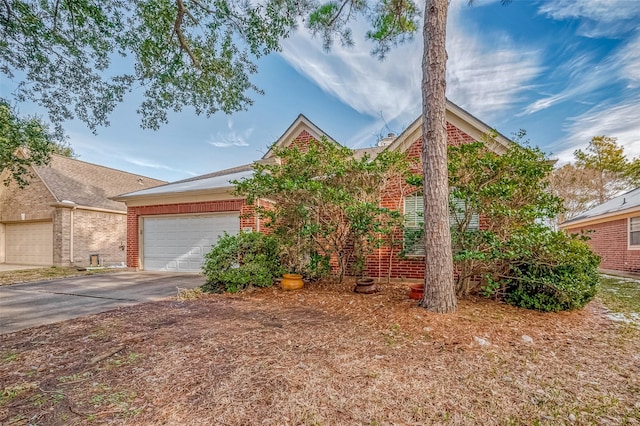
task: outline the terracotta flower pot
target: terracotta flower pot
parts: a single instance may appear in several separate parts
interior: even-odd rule
[[[423,296],[424,290],[424,285],[422,284],[415,284],[410,286],[409,298],[412,299],[417,300],[421,300]]]
[[[302,288],[304,285],[302,278],[302,275],[298,274],[284,274],[281,281],[281,288],[284,290],[296,290]]]
[[[359,293],[365,294],[369,294],[377,292],[378,290],[376,286],[374,278],[361,278],[356,280],[356,287],[354,288],[354,292]]]

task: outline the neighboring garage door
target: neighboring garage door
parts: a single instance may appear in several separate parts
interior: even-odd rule
[[[5,250],[6,255],[5,262],[11,264],[44,265],[48,266],[53,264],[53,226],[51,222],[36,222],[32,223],[5,224]]]
[[[143,269],[153,271],[201,272],[204,256],[225,232],[231,235],[239,233],[240,222],[238,213],[224,213],[220,214],[198,216],[154,217],[143,217]]]

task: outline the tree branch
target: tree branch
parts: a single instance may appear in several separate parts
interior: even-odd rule
[[[336,14],[328,21],[327,25],[328,27],[332,27],[334,23],[335,23],[342,13],[347,4],[351,2],[351,0],[344,0],[342,4]]]
[[[198,0],[191,0],[196,6],[200,7],[200,8],[208,13],[214,13],[214,11],[208,7]]]
[[[190,58],[194,66],[199,69],[201,68],[200,62],[196,57],[190,48],[187,41],[184,36],[182,29],[183,20],[185,15],[190,17],[195,20],[192,15],[190,15],[183,2],[183,0],[176,0],[177,10],[177,14],[176,19],[174,23],[174,31],[177,36],[179,44],[181,49],[185,51]]]

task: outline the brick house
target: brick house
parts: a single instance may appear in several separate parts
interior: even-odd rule
[[[126,207],[124,203],[113,201],[109,197],[128,191],[155,186],[166,182],[109,168],[54,154],[48,166],[30,167],[31,179],[29,185],[21,189],[13,182],[8,186],[0,185],[0,263],[51,266],[87,266],[90,262],[90,256],[95,255],[92,260],[106,266],[125,262],[126,234]],[[0,176],[3,181],[7,177],[8,171],[4,171]]]
[[[234,187],[229,181],[238,180],[252,175],[252,164],[244,165],[112,198],[126,203],[128,208],[127,266],[148,270],[162,270],[199,272],[204,255],[224,232],[233,235],[242,230],[262,231],[264,227],[245,200],[233,194]],[[398,255],[402,247],[384,248],[377,250],[367,258],[366,273],[370,277],[421,278],[424,273],[424,257],[418,249],[402,259]],[[449,101],[446,114],[448,140],[450,144],[459,144],[478,140],[493,129]],[[386,138],[380,142],[378,146],[355,150],[354,155],[358,156],[366,153],[373,156],[384,150],[396,150],[419,159],[422,140],[420,117],[398,136]],[[274,144],[279,147],[296,146],[302,149],[312,141],[324,137],[336,143],[333,139],[304,116],[300,115]],[[406,217],[414,217],[422,210],[421,194],[400,180],[392,189],[381,195],[381,202],[384,206],[402,210]],[[512,142],[499,134],[488,147],[498,153],[503,153]],[[276,160],[271,149],[258,162],[268,162]],[[418,163],[416,172],[422,167]]]
[[[593,251],[602,257],[600,268],[605,271],[609,271],[640,273],[640,187],[631,191],[610,200],[583,213],[579,216],[560,224],[560,228],[570,233],[579,233],[583,231],[591,231],[588,243]]]

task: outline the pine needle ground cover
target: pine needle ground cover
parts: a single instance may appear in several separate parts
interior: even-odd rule
[[[124,308],[76,320],[0,335],[0,424],[23,425],[82,424],[175,425],[398,425],[637,424],[640,420],[640,330],[635,323],[611,320],[609,311],[598,298],[581,311],[541,314],[485,299],[461,301],[458,313],[443,315],[427,313],[407,297],[409,283],[383,284],[379,293],[366,295],[352,293],[353,282],[340,285],[313,284],[293,293],[270,288],[235,294],[207,295],[191,300],[170,300]]]

